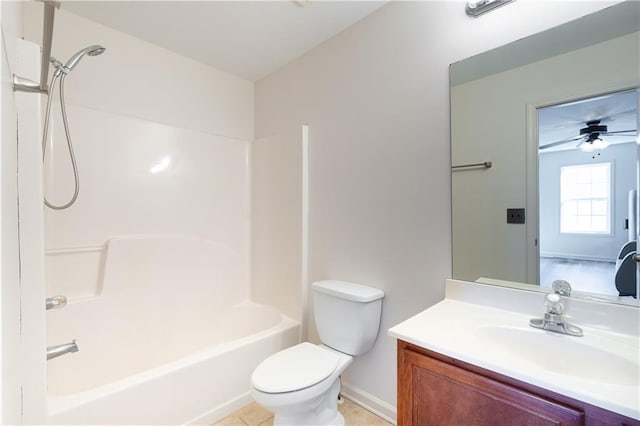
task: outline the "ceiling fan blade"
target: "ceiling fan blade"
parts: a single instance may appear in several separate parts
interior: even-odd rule
[[[553,129],[571,128],[575,128],[577,126],[583,126],[585,122],[585,121],[581,119],[582,120],[568,121],[563,121],[562,123],[554,124],[547,124],[543,127],[550,130]]]
[[[576,140],[581,139],[586,139],[582,136],[578,136],[580,137],[574,137],[558,141],[553,142],[543,145],[539,146],[539,150],[542,150],[561,145],[576,141]]]
[[[620,116],[622,116],[630,114],[636,114],[637,110],[636,108],[632,108],[624,111],[615,112],[609,115],[601,117],[603,118],[598,119],[603,122],[614,121]]]
[[[608,132],[604,132],[600,133],[601,135],[614,136],[631,136],[636,135],[636,131],[635,129],[631,129],[629,130],[614,131]],[[629,135],[623,135],[620,133],[626,133]]]
[[[550,148],[553,146],[562,145],[563,143],[567,143],[575,141],[576,141],[585,137],[583,136],[572,136],[567,138],[562,139],[558,140],[560,141],[550,142],[546,144],[542,145],[541,144],[539,149],[543,149]]]
[[[574,126],[583,125],[589,121],[598,121],[602,124],[605,124],[609,122],[616,121],[620,117],[631,114],[637,114],[637,108],[633,108],[627,110],[616,112],[611,113],[606,115],[595,115],[581,119],[572,121],[564,121],[561,123],[549,125],[544,126],[548,129],[554,129],[576,127]]]

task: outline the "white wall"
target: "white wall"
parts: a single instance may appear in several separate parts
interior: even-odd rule
[[[485,277],[520,282],[536,283],[527,269],[527,253],[535,249],[533,240],[527,237],[527,226],[537,226],[537,211],[526,211],[527,225],[506,224],[506,208],[525,208],[531,195],[527,182],[531,159],[527,150],[527,126],[535,117],[528,116],[528,107],[540,107],[630,87],[638,84],[639,41],[638,32],[452,87],[452,113],[456,120],[452,123],[453,145],[452,150],[453,164],[465,164],[492,160],[493,168],[486,170],[462,171],[453,174],[453,243],[454,251],[453,274],[456,278],[470,280]],[[594,57],[607,59],[593,62]]]
[[[69,103],[184,128],[250,141],[253,135],[253,84],[246,80],[216,69],[66,11],[63,9],[56,11],[53,40],[52,55],[64,62],[77,51],[93,44],[101,44],[108,49],[101,57],[84,58],[67,81],[68,92],[66,98]],[[38,2],[26,2],[25,8],[24,37],[41,44],[42,18],[42,5]]]
[[[610,2],[573,2],[553,3],[518,1],[477,19],[464,16],[464,2],[393,2],[256,84],[256,138],[267,138],[305,123],[310,125],[309,161],[310,233],[309,281],[330,278],[349,280],[381,288],[385,291],[381,329],[376,346],[371,352],[356,360],[345,374],[346,388],[388,416],[393,416],[396,396],[395,373],[395,341],[386,335],[386,329],[442,299],[444,295],[444,279],[451,274],[449,102],[448,67],[450,63],[604,7]],[[274,226],[279,226],[281,219],[275,215],[270,218]],[[312,323],[309,334],[316,335]],[[300,284],[292,281],[291,289]]]
[[[251,145],[251,206],[252,210],[251,271],[251,296],[254,301],[278,307],[281,311],[298,320],[302,319],[302,290],[301,285],[303,269],[302,230],[302,174],[303,170],[302,157],[302,126],[295,126],[280,133],[255,140]]]
[[[620,249],[628,240],[628,232],[623,226],[628,216],[628,192],[635,187],[636,162],[638,146],[634,143],[610,145],[593,160],[593,153],[586,153],[579,150],[560,151],[544,153],[539,156],[540,220],[540,256],[556,256],[581,259],[615,262]],[[612,184],[611,235],[590,235],[560,234],[560,169],[566,166],[611,162]]]
[[[44,280],[44,226],[42,202],[42,173],[43,169],[40,142],[42,125],[40,113],[42,96],[34,93],[19,93],[15,93],[18,124],[18,183],[19,217],[20,280],[21,294],[21,356],[23,367],[21,389],[22,405],[22,420],[24,424],[44,424],[46,417],[46,358],[42,355],[46,352],[45,331],[45,311],[43,302],[46,298]],[[17,45],[18,60],[16,70],[18,75],[37,82],[40,77],[40,68],[41,54],[39,45],[20,39]]]
[[[52,55],[64,62],[76,51],[93,44],[102,44],[107,51],[98,57],[85,57],[67,77],[65,95],[70,125],[80,176],[80,195],[75,205],[64,211],[45,210],[47,291],[49,295],[61,293],[72,299],[99,294],[104,269],[105,243],[109,238],[126,235],[183,235],[207,239],[223,246],[233,255],[227,267],[232,271],[229,286],[236,301],[239,294],[248,297],[250,220],[249,171],[249,141],[253,136],[253,83],[218,70],[73,14],[62,9],[56,12],[52,51]],[[45,168],[45,192],[50,202],[61,205],[73,194],[73,181],[59,108],[55,106],[52,112],[51,138],[54,148],[49,152]],[[39,42],[42,23],[40,3],[26,3],[25,38]]]
[[[0,246],[0,374],[1,379],[0,394],[0,424],[18,424],[22,422],[21,392],[22,378],[20,318],[21,298],[19,268],[17,173],[17,127],[16,102],[11,83],[12,73],[16,72],[17,50],[17,41],[21,32],[22,9],[20,3],[8,2],[0,2],[1,39],[0,44],[1,82],[2,97],[0,107],[2,143],[0,147],[0,237],[2,242]]]

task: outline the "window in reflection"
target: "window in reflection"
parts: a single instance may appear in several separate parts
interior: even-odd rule
[[[594,234],[610,234],[610,178],[611,162],[603,163],[568,166],[561,167],[560,190],[561,197],[560,216],[560,233]]]

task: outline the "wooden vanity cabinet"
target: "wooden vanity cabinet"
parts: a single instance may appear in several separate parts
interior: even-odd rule
[[[398,339],[398,426],[440,426],[507,425],[511,426],[522,425],[640,425],[640,422],[545,390],[402,341]]]

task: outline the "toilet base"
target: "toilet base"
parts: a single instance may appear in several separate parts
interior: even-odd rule
[[[299,426],[303,425],[326,426],[343,426],[345,423],[344,418],[341,413],[337,411],[337,401],[340,388],[340,380],[335,380],[330,389],[313,400],[302,404],[279,409],[275,411],[274,422],[274,426]]]

